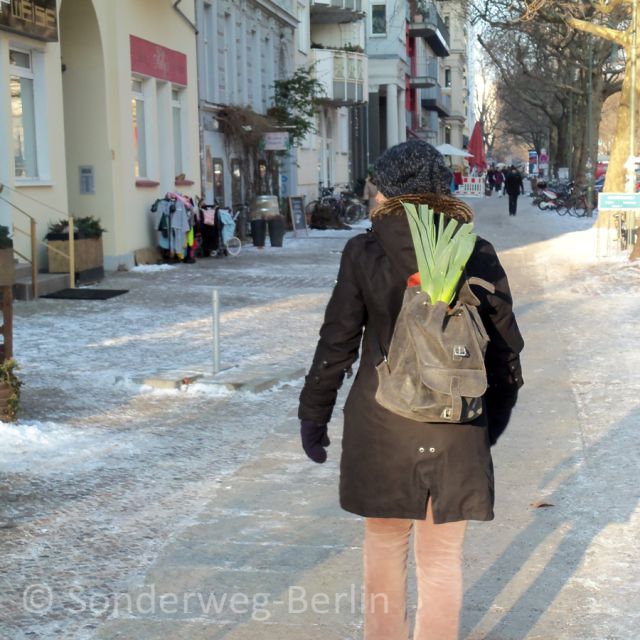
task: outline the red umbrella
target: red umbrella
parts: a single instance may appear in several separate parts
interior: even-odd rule
[[[473,158],[469,158],[468,162],[471,168],[477,167],[478,171],[484,171],[487,167],[486,159],[484,151],[484,146],[481,122],[477,121],[475,125],[469,142],[468,149],[469,153],[473,154]]]

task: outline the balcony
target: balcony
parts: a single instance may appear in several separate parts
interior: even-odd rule
[[[362,6],[364,0],[310,0],[310,20],[312,24],[331,24],[355,22],[361,19],[365,16]]]
[[[368,83],[367,56],[361,53],[330,49],[311,49],[311,60],[315,65],[315,74],[318,81],[323,85],[325,94],[320,100],[333,106],[354,106],[368,101]]]
[[[436,60],[417,60],[413,59],[411,66],[410,84],[411,88],[428,88],[436,86],[438,83],[438,64]]]
[[[451,115],[451,96],[443,94],[442,89],[439,85],[426,89],[423,94],[422,105],[424,109],[437,112],[440,117],[446,117]]]
[[[449,43],[450,41],[449,30],[440,15],[435,4],[428,4],[426,8],[416,13],[409,24],[409,37],[421,37],[425,39],[435,54],[440,57],[445,57],[449,55]]]

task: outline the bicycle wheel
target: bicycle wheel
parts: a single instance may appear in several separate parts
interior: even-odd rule
[[[352,224],[358,221],[364,217],[363,212],[364,207],[361,204],[353,203],[347,207],[345,212],[344,219],[347,224]]]
[[[242,248],[242,244],[239,238],[234,236],[229,238],[226,244],[227,251],[230,256],[235,257],[239,255]]]
[[[577,200],[575,204],[575,217],[585,217],[590,215],[590,213],[587,204],[587,198],[584,196],[580,196]]]

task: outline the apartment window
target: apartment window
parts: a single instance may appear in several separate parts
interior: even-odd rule
[[[450,125],[446,125],[444,129],[444,142],[447,144],[451,144],[451,137],[452,129]]]
[[[176,176],[180,175],[184,173],[183,135],[182,114],[182,103],[181,105],[182,91],[179,89],[172,89],[172,122],[174,146],[174,167]]]
[[[450,17],[448,16],[444,16],[444,23],[448,30],[450,27]]]
[[[39,178],[36,120],[35,77],[31,52],[11,49],[9,53],[10,71],[9,81],[10,87],[12,135],[14,157],[15,177],[20,178]]]
[[[147,143],[145,101],[143,90],[143,81],[139,79],[133,78],[131,82],[131,90],[132,94],[131,101],[134,150],[134,174],[136,178],[142,178],[147,177]]]
[[[451,68],[445,68],[444,73],[444,86],[448,88],[452,87],[452,79]]]
[[[375,3],[371,5],[371,33],[374,35],[385,35],[387,32],[387,25],[386,4]]]

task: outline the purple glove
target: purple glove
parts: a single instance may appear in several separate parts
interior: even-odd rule
[[[307,456],[316,463],[324,463],[328,457],[325,448],[329,446],[330,442],[327,432],[327,425],[319,425],[310,420],[301,420],[300,435],[301,433],[302,446]]]

